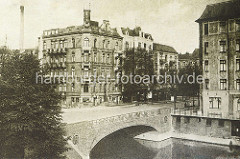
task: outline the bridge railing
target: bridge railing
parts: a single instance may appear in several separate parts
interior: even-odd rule
[[[152,117],[157,116],[163,113],[163,112],[170,111],[168,112],[172,111],[168,108],[164,108],[166,109],[159,109],[143,111],[127,113],[126,114],[122,114],[114,116],[108,117],[103,118],[90,121],[93,125],[101,124],[105,123],[109,123],[105,121],[114,122],[122,122],[122,121],[138,119],[144,117]]]

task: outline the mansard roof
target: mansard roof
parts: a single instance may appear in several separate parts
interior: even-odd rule
[[[226,20],[232,18],[239,18],[240,16],[240,0],[232,0],[230,1],[224,2],[208,5],[206,7],[200,18],[195,21],[199,23],[201,22],[208,21],[222,20]]]
[[[153,50],[156,51],[160,51],[165,52],[174,53],[178,54],[176,50],[171,46],[161,44],[157,43],[153,43]]]
[[[102,27],[105,25],[103,24],[99,26],[99,23],[96,21],[90,21],[90,25],[88,26],[83,25],[77,26],[69,26],[65,28],[60,28],[47,30],[43,31],[45,32],[43,33],[48,32],[48,34],[43,34],[43,37],[53,37],[65,35],[77,34],[82,33],[89,32],[93,34],[96,34],[105,36],[109,36],[113,37],[122,38],[118,33],[116,28],[111,28],[109,24],[107,27]]]

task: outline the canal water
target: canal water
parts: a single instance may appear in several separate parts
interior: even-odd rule
[[[112,134],[106,137],[97,144],[91,152],[90,157],[92,159],[231,159],[240,158],[240,149],[236,148],[231,148],[227,146],[223,146],[191,141],[187,140],[175,139],[168,139],[161,142],[157,142],[141,140],[132,138],[137,134],[148,131],[151,131],[150,128],[144,129],[135,127],[137,128],[131,129],[127,129]],[[142,131],[135,131],[140,130]]]

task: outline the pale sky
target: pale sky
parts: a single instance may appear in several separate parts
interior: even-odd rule
[[[110,20],[111,27],[128,27],[132,28],[137,25],[141,25],[143,32],[151,33],[154,39],[154,42],[173,46],[180,53],[191,52],[196,48],[198,48],[199,35],[198,24],[194,21],[199,18],[204,10],[207,4],[219,2],[228,0],[91,0],[91,20],[99,21],[100,25],[103,19]],[[83,21],[83,8],[88,4],[88,0],[24,0],[25,11],[25,23],[24,48],[32,48],[37,46],[37,38],[41,35],[43,30],[48,29],[65,27],[75,25],[82,25]],[[0,0],[0,46],[4,45],[7,34],[7,45],[12,49],[19,48],[20,14],[20,0]]]

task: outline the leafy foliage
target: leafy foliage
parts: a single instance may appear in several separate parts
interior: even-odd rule
[[[124,75],[130,76],[134,77],[135,75],[139,75],[144,78],[144,75],[148,75],[152,78],[153,72],[154,74],[153,65],[153,54],[151,51],[147,51],[143,49],[129,49],[125,51],[125,58],[123,58],[123,71]],[[146,100],[146,97],[148,92],[151,87],[151,84],[147,84],[142,81],[143,82],[139,83],[129,82],[123,85],[124,89],[123,94],[124,100],[125,102],[129,102],[133,100],[134,97],[136,101],[137,100]]]
[[[63,138],[64,132],[61,126],[61,109],[58,105],[61,98],[59,94],[55,92],[55,85],[44,84],[36,82],[36,73],[43,72],[40,67],[39,61],[32,54],[14,54],[6,59],[5,60],[5,64],[2,69],[2,73],[0,79],[0,153],[0,158],[54,158],[64,158],[63,153],[66,149],[65,145],[66,143],[65,139]]]

